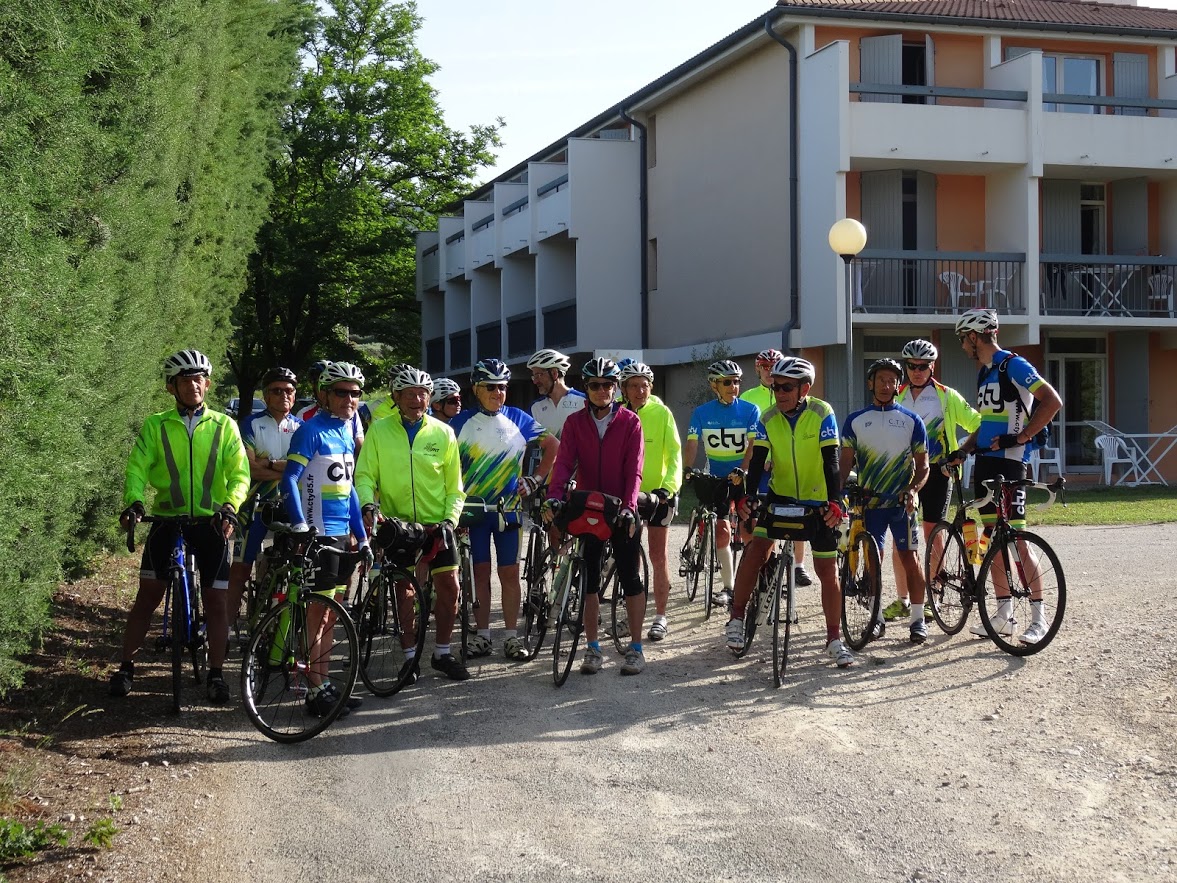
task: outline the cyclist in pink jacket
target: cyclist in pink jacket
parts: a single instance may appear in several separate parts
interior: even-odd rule
[[[629,634],[637,639],[631,642],[620,674],[637,675],[646,667],[640,642],[646,605],[646,589],[639,574],[640,526],[636,513],[644,450],[642,427],[637,415],[614,402],[621,371],[611,359],[595,357],[582,367],[589,406],[569,415],[564,425],[549,490],[550,500],[562,500],[569,480],[575,476],[577,491],[597,491],[620,498],[622,509],[611,539],[618,575],[625,595]],[[594,674],[601,670],[603,659],[597,634],[601,584],[601,543],[589,537],[586,547],[589,583],[598,589],[585,597],[584,614],[587,648],[581,667],[582,674]]]

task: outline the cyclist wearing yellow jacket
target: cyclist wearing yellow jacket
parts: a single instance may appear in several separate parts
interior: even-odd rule
[[[216,516],[215,523],[184,527],[186,541],[200,573],[209,644],[208,699],[222,705],[231,697],[222,675],[229,625],[226,600],[235,514],[247,497],[250,481],[249,464],[236,423],[227,415],[209,410],[204,403],[210,383],[211,363],[200,351],[184,350],[165,359],[164,372],[167,388],[176,400],[176,408],[149,416],[143,424],[127,464],[121,521],[125,530],[145,516],[148,485],[155,490],[152,513],[164,516]],[[121,698],[130,692],[134,674],[134,657],[146,636],[152,615],[163,599],[176,529],[166,524],[153,524],[144,545],[138,590],[124,633],[121,668],[110,679],[110,694]]]
[[[390,385],[397,413],[372,422],[357,463],[354,482],[363,509],[366,529],[372,535],[377,511],[385,517],[423,524],[458,523],[464,498],[458,441],[449,426],[426,413],[433,387],[430,375],[407,364],[395,368]],[[436,633],[432,667],[453,680],[469,679],[467,668],[450,653],[450,640],[457,614],[458,592],[456,552],[452,547],[439,552],[432,561],[431,571],[437,598],[435,608]],[[413,647],[406,647],[406,665],[420,671]]]

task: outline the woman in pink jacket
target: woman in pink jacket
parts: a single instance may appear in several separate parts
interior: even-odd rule
[[[631,643],[620,671],[621,675],[637,675],[645,668],[645,662],[640,641],[646,604],[646,590],[639,573],[640,533],[636,512],[644,450],[641,424],[636,414],[614,402],[620,375],[619,367],[609,358],[595,358],[583,365],[582,374],[586,387],[588,406],[570,415],[565,422],[550,484],[550,499],[563,499],[569,479],[575,477],[577,491],[598,491],[621,499],[622,510],[611,539],[619,579],[625,595],[629,634],[639,639]],[[589,585],[598,587],[596,593],[590,592],[585,599],[584,614],[587,648],[580,670],[584,674],[594,674],[601,670],[603,659],[597,634],[601,584],[601,542],[588,537],[585,551]]]

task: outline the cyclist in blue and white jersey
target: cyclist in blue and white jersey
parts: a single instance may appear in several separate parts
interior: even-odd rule
[[[570,368],[570,359],[565,355],[553,349],[541,349],[528,359],[526,364],[531,373],[531,378],[540,396],[530,407],[531,415],[558,439],[569,415],[583,409],[587,401],[584,393],[568,387],[563,379]]]
[[[912,644],[923,644],[927,638],[924,610],[926,586],[918,558],[919,536],[916,514],[919,490],[928,479],[927,435],[924,423],[918,415],[896,403],[896,394],[904,372],[897,361],[887,358],[874,361],[867,370],[867,381],[873,404],[850,415],[843,426],[842,453],[840,468],[843,487],[852,469],[857,471],[859,486],[874,495],[865,505],[865,526],[883,551],[888,530],[892,533],[906,575],[911,598],[909,636]],[[881,612],[872,636],[881,637],[886,629]]]
[[[1047,427],[1061,408],[1062,402],[1056,390],[1044,380],[1027,360],[1000,347],[997,338],[999,323],[997,312],[974,308],[961,315],[956,324],[955,331],[965,354],[979,364],[977,404],[981,417],[980,426],[961,446],[951,462],[958,462],[969,453],[977,454],[973,474],[975,493],[984,493],[983,481],[1000,476],[1010,479],[1024,479],[1034,436]],[[1046,622],[1040,603],[1031,602],[1033,620],[1019,638],[1023,643],[1036,643],[1046,634]],[[1025,527],[1025,490],[1018,488],[1010,515],[1011,525],[1020,529]],[[1002,634],[1013,635],[1019,624],[1009,619],[1009,606],[999,605],[997,619],[993,624]],[[996,505],[992,504],[980,509],[987,534],[996,521]],[[970,628],[973,634],[985,636],[985,629],[980,625]],[[1029,556],[1023,563],[1035,571],[1037,565]],[[996,578],[1002,573],[1002,567],[994,567],[993,572]],[[1036,582],[1037,574],[1031,573],[1030,579]],[[998,584],[998,597],[1003,586]]]
[[[363,389],[364,377],[357,367],[349,363],[335,361],[321,373],[320,386],[328,395],[328,406],[299,427],[291,440],[280,488],[295,532],[302,532],[313,526],[326,545],[343,552],[350,550],[353,535],[359,546],[359,550],[370,566],[372,557],[358,496],[352,481],[355,468],[355,445],[350,423],[356,412]],[[320,556],[314,575],[313,591],[329,595],[344,592],[354,568],[343,563],[348,559],[332,554]],[[319,645],[334,627],[333,614],[316,605],[309,608],[308,633],[314,636],[311,655],[326,671],[326,653],[319,653]],[[306,698],[307,710],[320,716],[334,707],[338,700],[332,684],[313,684]],[[348,697],[346,709],[353,709],[361,704],[359,697]],[[312,681],[319,673],[311,672]]]
[[[508,659],[523,660],[529,658],[518,630],[521,593],[518,560],[520,528],[520,494],[531,494],[551,469],[559,443],[540,423],[522,410],[504,404],[511,375],[510,369],[499,359],[484,359],[475,365],[470,379],[479,405],[461,413],[449,423],[458,440],[465,494],[481,498],[488,504],[504,503],[506,526],[500,531],[497,513],[487,513],[468,529],[478,604],[475,612],[478,634],[470,640],[469,654],[476,657],[488,655],[492,650],[490,623],[491,591],[491,541],[493,536],[496,553],[506,634],[504,654]],[[522,477],[523,461],[529,442],[537,442],[543,455],[534,477]]]
[[[326,360],[319,360],[309,369],[308,376],[315,401],[298,412],[297,416],[305,423],[320,412],[325,413],[329,412],[329,403],[328,394],[321,381],[322,374],[332,363]],[[347,421],[351,430],[354,442],[355,450],[357,457],[365,436],[365,427],[360,415],[360,407]]]
[[[710,474],[719,477],[725,477],[744,462],[746,451],[755,435],[761,409],[752,403],[739,398],[742,369],[732,360],[718,360],[707,368],[708,379],[717,399],[697,407],[692,414],[682,455],[684,468],[694,467],[701,439]],[[721,571],[722,590],[711,599],[714,606],[725,606],[730,602],[733,583],[733,560],[730,547],[731,531],[726,512],[721,512],[716,524],[716,548]]]

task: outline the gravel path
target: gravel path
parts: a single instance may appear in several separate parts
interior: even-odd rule
[[[821,655],[824,636],[816,587],[799,591],[800,629],[795,633],[785,686],[772,690],[770,646],[762,635],[743,661],[722,648],[722,615],[703,623],[700,606],[685,604],[678,579],[672,594],[671,633],[660,645],[647,642],[648,669],[639,678],[618,678],[619,659],[608,650],[605,669],[592,679],[573,672],[562,690],[552,686],[549,656],[521,665],[490,657],[467,684],[450,683],[432,673],[392,700],[376,699],[308,744],[288,748],[268,742],[239,717],[224,735],[204,734],[202,788],[220,796],[202,809],[187,878],[215,881],[314,879],[448,881],[614,880],[1069,881],[1177,880],[1177,778],[1173,567],[1177,525],[1041,529],[1065,562],[1069,590],[1067,620],[1051,648],[1025,661],[1003,654],[986,640],[944,636],[930,623],[930,641],[917,649],[891,636],[869,646],[854,669],[839,670]]]

